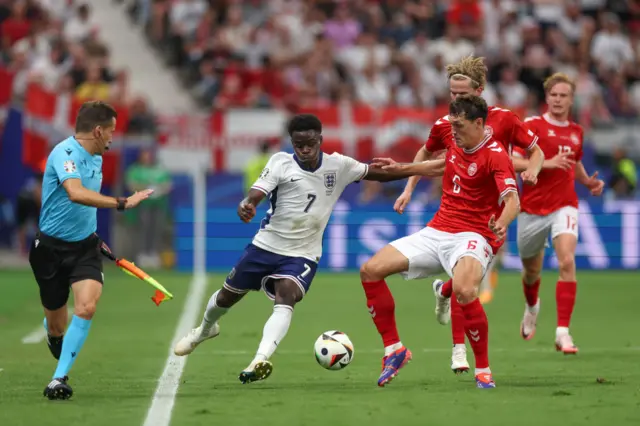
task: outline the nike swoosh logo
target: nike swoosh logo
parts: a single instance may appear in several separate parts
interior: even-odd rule
[[[291,181],[289,182],[295,182],[303,179],[301,178],[296,178],[298,179],[291,178]]]

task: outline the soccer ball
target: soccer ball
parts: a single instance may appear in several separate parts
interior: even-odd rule
[[[323,333],[319,336],[314,345],[315,357],[318,363],[324,368],[330,370],[339,370],[344,368],[350,364],[353,359],[354,353],[354,347],[348,336],[343,332],[332,330]]]

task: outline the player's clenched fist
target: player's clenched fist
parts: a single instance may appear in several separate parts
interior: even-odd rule
[[[254,205],[244,200],[239,204],[237,211],[238,215],[242,221],[246,223],[250,222],[253,217],[254,217],[256,213],[256,209]]]

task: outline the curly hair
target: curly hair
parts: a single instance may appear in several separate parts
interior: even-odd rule
[[[459,81],[470,80],[473,88],[475,89],[486,86],[486,77],[487,69],[483,57],[474,57],[470,55],[461,59],[460,61],[454,64],[450,64],[446,66],[446,71],[449,79],[451,79]]]
[[[294,132],[303,131],[315,131],[321,134],[322,130],[322,124],[320,120],[315,115],[309,114],[298,114],[291,119],[288,124],[287,129],[289,135],[291,136]]]
[[[549,93],[550,90],[557,84],[563,83],[568,84],[571,88],[571,92],[574,93],[576,88],[575,82],[567,75],[563,73],[558,72],[550,76],[544,81],[543,85],[545,93]]]

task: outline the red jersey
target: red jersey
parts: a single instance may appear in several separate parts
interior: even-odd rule
[[[485,127],[485,131],[488,135],[492,135],[511,155],[512,146],[521,148],[524,150],[530,150],[536,145],[538,138],[512,111],[506,109],[495,107],[490,107]],[[437,120],[430,132],[429,138],[425,144],[425,149],[429,152],[433,153],[447,148],[449,141],[453,141],[451,126],[448,115]]]
[[[509,192],[518,192],[514,169],[510,158],[505,148],[490,135],[486,135],[481,144],[471,150],[466,150],[457,146],[452,139],[448,142],[442,188],[443,192],[439,209],[427,226],[447,233],[475,232],[483,236],[496,253],[504,241],[496,242],[496,237],[487,225],[492,215],[498,218],[502,211],[502,199]]]
[[[526,213],[544,216],[550,214],[559,209],[567,206],[578,207],[578,198],[575,188],[575,172],[573,168],[568,170],[558,169],[542,169],[538,176],[538,181],[536,185],[523,185],[521,193],[521,210]],[[547,159],[552,159],[556,154],[564,152],[571,153],[571,157],[577,162],[582,159],[583,151],[583,130],[581,126],[573,122],[558,122],[545,114],[541,117],[537,116],[527,118],[525,124],[540,137],[539,145]],[[526,153],[518,149],[518,153],[526,157]]]

